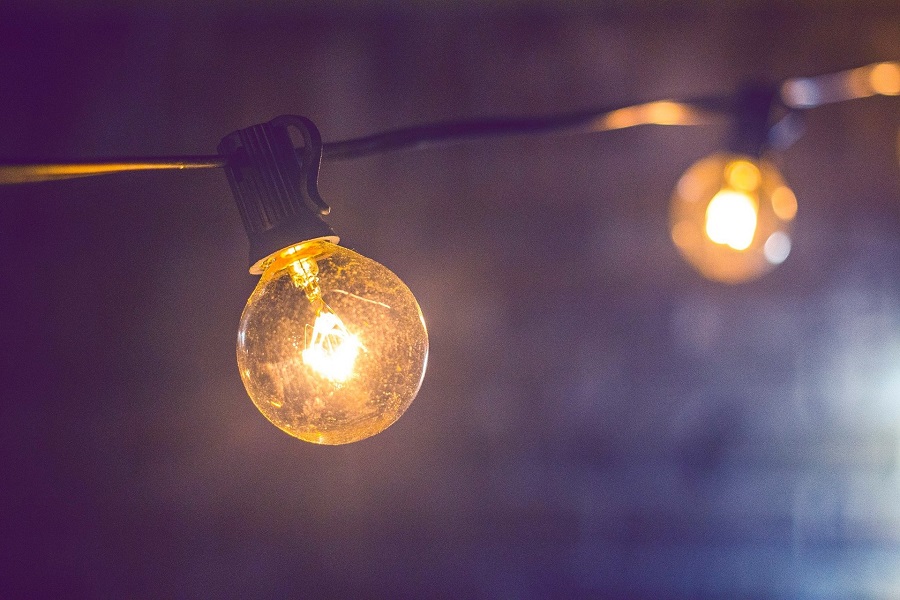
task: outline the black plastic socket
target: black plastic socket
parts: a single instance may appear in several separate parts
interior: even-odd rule
[[[751,84],[739,90],[735,97],[734,118],[729,146],[729,150],[734,153],[748,155],[755,158],[760,158],[769,144],[769,135],[773,122],[774,110],[777,105],[777,90],[775,86],[763,84]]]
[[[284,115],[267,122],[236,131],[224,137],[218,147],[219,153],[227,158],[226,173],[250,242],[250,271],[258,274],[262,260],[274,253],[303,241],[319,238],[331,238],[337,242],[337,236],[321,217],[329,213],[329,207],[318,194],[317,180],[322,151],[321,135],[311,120],[301,116]],[[303,137],[304,146],[296,149],[288,128],[293,128]]]

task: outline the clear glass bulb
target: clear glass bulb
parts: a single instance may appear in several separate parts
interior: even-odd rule
[[[738,283],[756,278],[768,272],[787,258],[791,248],[790,227],[797,210],[796,198],[774,165],[766,160],[758,160],[748,156],[722,153],[705,158],[692,165],[680,179],[673,194],[670,213],[672,239],[684,258],[706,278],[727,283]]]
[[[284,250],[264,261],[262,277],[243,311],[238,334],[237,363],[247,392],[263,415],[282,430],[302,440],[323,444],[342,444],[360,440],[385,430],[405,412],[419,390],[426,366],[428,350],[427,332],[419,306],[409,289],[388,269],[374,261],[328,241],[314,240]]]

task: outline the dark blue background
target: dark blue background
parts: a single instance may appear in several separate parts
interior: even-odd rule
[[[430,330],[431,352],[425,384],[408,413],[382,435],[346,447],[318,447],[294,440],[267,423],[245,394],[235,365],[235,333],[240,312],[256,281],[247,272],[246,240],[221,171],[128,174],[0,189],[0,394],[0,596],[73,597],[900,598],[900,184],[897,98],[876,98],[809,113],[806,137],[776,159],[800,201],[792,255],[779,269],[757,282],[731,288],[705,281],[680,260],[667,235],[668,202],[673,185],[690,163],[722,147],[724,127],[640,129],[593,136],[498,140],[324,165],[320,191],[333,208],[331,223],[348,245],[393,269],[417,295]],[[0,158],[210,154],[226,133],[288,112],[312,118],[328,141],[450,118],[527,115],[730,90],[744,81],[812,74],[900,57],[900,10],[894,2],[606,2],[587,9],[579,3],[359,2],[312,7],[276,2],[26,3],[0,7]]]

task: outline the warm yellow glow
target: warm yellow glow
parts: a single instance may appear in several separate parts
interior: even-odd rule
[[[340,318],[332,312],[322,312],[317,317],[302,353],[303,362],[324,378],[336,383],[343,383],[351,377],[358,353],[362,346],[358,338],[347,330]]]
[[[694,163],[682,176],[677,183],[676,196],[686,203],[697,203],[695,210],[703,211],[715,193],[724,187],[730,185],[724,177],[728,164],[733,161],[722,162],[711,157]]]
[[[683,125],[703,123],[702,112],[682,103],[670,101],[657,101],[615,110],[599,120],[594,127],[597,130],[608,130],[626,128],[646,124],[669,125]]]
[[[781,88],[781,97],[789,107],[807,107],[818,106],[825,103],[868,97],[874,95],[885,95],[889,96],[900,95],[900,62],[894,61],[874,64],[818,77],[797,78],[786,81]]]
[[[731,284],[747,281],[760,276],[787,259],[790,252],[790,224],[797,211],[797,200],[774,165],[770,161],[749,156],[723,153],[709,156],[694,163],[683,175],[673,191],[670,213],[670,235],[680,254],[698,271],[709,279]]]
[[[774,213],[781,219],[785,221],[790,221],[796,216],[797,208],[797,201],[795,195],[789,187],[783,185],[778,187],[773,191],[771,200]]]
[[[699,240],[693,227],[689,221],[680,221],[672,225],[671,232],[672,240],[677,246],[683,249],[690,249],[696,246]]]
[[[708,236],[714,243],[727,245],[736,250],[741,251],[746,250],[752,242],[757,227],[757,209],[755,201],[745,193],[732,190],[721,190],[713,198],[707,208],[705,229]]]
[[[900,63],[892,62],[885,62],[873,66],[869,72],[868,81],[873,92],[883,95],[900,95]]]
[[[311,368],[319,375],[335,383],[342,383],[351,377],[358,352],[361,347],[358,337],[348,331],[343,322],[323,300],[318,275],[319,271],[317,263],[311,259],[299,257],[289,265],[290,275],[295,287],[302,290],[311,304],[316,307],[316,317],[313,326],[307,324],[305,330],[304,345],[301,355],[305,364]],[[282,252],[282,257],[289,258],[298,254],[299,247],[292,247]]]
[[[877,94],[882,95],[900,95],[900,62],[884,62],[855,69],[848,71],[844,81],[849,97],[854,98],[862,98]]]
[[[285,432],[304,440],[322,444],[347,444],[377,434],[395,422],[412,402],[420,386],[427,361],[428,339],[421,312],[409,289],[385,267],[354,252],[322,239],[288,248],[261,262],[262,276],[244,310],[238,334],[237,353],[240,374],[249,395],[262,414]]]
[[[861,67],[847,71],[841,82],[843,89],[841,95],[845,98],[862,98],[872,96],[875,92],[872,88],[870,80],[871,67]]]
[[[750,192],[756,190],[760,183],[761,175],[757,166],[751,162],[744,160],[737,160],[729,164],[726,168],[726,177],[730,186],[736,189]]]

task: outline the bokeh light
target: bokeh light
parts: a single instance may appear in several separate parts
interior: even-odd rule
[[[796,214],[797,204],[795,196],[771,162],[734,154],[717,154],[698,161],[688,169],[678,182],[672,198],[670,214],[672,239],[683,257],[706,278],[727,283],[739,283],[757,278],[785,260],[790,252],[790,225]]]

